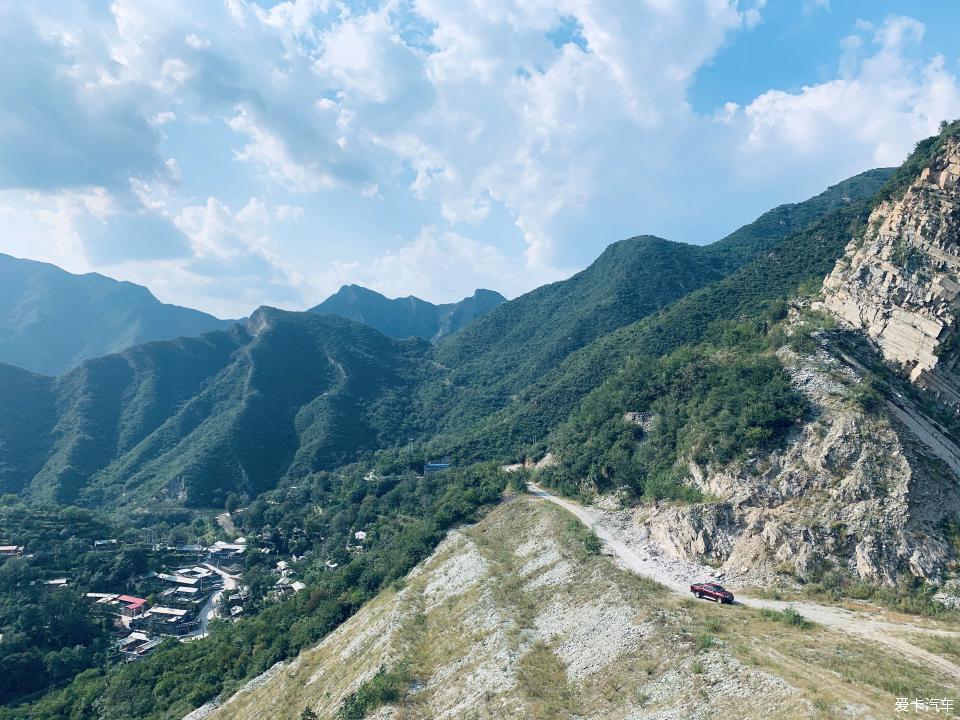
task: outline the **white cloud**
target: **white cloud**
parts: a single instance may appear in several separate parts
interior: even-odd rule
[[[359,4],[313,1],[192,3],[183,0],[116,0],[107,8],[70,2],[60,13],[40,6],[0,8],[0,33],[15,50],[0,57],[0,187],[9,188],[0,212],[16,220],[17,238],[4,240],[0,250],[58,231],[70,262],[86,251],[85,265],[115,252],[117,273],[157,278],[169,298],[227,306],[226,288],[245,286],[229,314],[249,313],[242,303],[271,299],[288,304],[348,275],[394,293],[453,299],[481,284],[514,293],[566,274],[617,238],[649,231],[684,240],[715,240],[723,224],[744,220],[778,202],[797,200],[870,165],[895,163],[942,119],[960,115],[960,92],[953,62],[924,48],[924,26],[909,17],[858,23],[837,50],[837,73],[795,92],[776,89],[696,113],[687,100],[698,73],[739,32],[765,33],[765,0],[385,0]],[[125,222],[151,227],[151,242],[170,244],[162,258],[152,258],[134,229],[126,243],[117,234]],[[399,235],[409,240],[392,250],[380,239]],[[830,10],[825,0],[807,0],[807,10]]]
[[[877,28],[861,26],[861,30],[873,33],[868,46],[860,36],[854,35],[844,41],[840,75],[837,79],[805,87],[796,94],[772,89],[758,97],[743,110],[747,133],[742,147],[753,155],[781,153],[774,161],[782,167],[784,153],[828,164],[842,172],[838,165],[848,158],[862,163],[865,155],[873,165],[898,165],[918,138],[935,133],[940,120],[960,116],[960,86],[955,75],[949,72],[941,55],[921,63],[911,59],[907,51],[923,38],[924,26],[909,18],[891,17]],[[864,46],[874,51],[870,55],[862,56]]]
[[[283,222],[294,221],[302,219],[304,215],[304,208],[299,206],[283,204],[276,206],[274,212],[274,216],[279,220]]]
[[[155,114],[151,120],[151,124],[160,126],[176,121],[176,113],[169,111],[165,111]]]
[[[333,178],[318,167],[296,161],[283,139],[258,123],[247,107],[237,107],[237,113],[226,122],[229,128],[236,132],[247,136],[248,142],[243,148],[235,153],[237,160],[253,163],[269,179],[296,193],[309,193],[332,188],[335,183]]]

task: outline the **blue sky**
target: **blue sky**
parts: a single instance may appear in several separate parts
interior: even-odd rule
[[[352,3],[317,0],[288,2],[143,0],[0,4],[0,251],[56,263],[74,272],[94,271],[148,285],[161,299],[235,317],[263,304],[303,310],[348,282],[364,284],[392,296],[415,294],[434,301],[452,301],[482,286],[513,296],[581,269],[615,239],[647,233],[685,242],[710,243],[779,203],[801,200],[860,170],[898,163],[917,140],[935,131],[940,119],[960,117],[960,3],[721,0],[393,0]]]

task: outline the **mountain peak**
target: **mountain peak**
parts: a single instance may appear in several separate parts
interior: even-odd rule
[[[87,359],[121,351],[140,343],[195,335],[229,326],[232,321],[222,320],[202,312],[160,302],[146,287],[129,282],[116,280],[97,273],[74,274],[51,264],[0,254],[0,360],[48,375],[58,375]]]
[[[337,292],[322,303],[310,309],[311,313],[336,315],[368,325],[391,337],[400,338],[415,336],[434,341],[456,331],[506,300],[497,292],[479,288],[470,296],[458,302],[437,305],[411,295],[406,297],[390,299],[371,289],[355,284],[343,285]]]

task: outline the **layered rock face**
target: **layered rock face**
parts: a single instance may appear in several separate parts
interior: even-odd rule
[[[779,572],[807,580],[814,579],[831,570],[875,584],[893,585],[903,576],[914,576],[938,584],[954,570],[955,561],[950,543],[943,535],[944,523],[960,514],[960,449],[906,400],[891,413],[866,413],[850,401],[850,393],[862,380],[857,371],[822,349],[811,355],[799,355],[784,348],[779,355],[795,383],[814,406],[813,416],[782,451],[754,459],[743,467],[703,469],[691,465],[694,481],[704,493],[721,500],[717,503],[657,507],[648,518],[651,536],[667,554],[682,558],[708,558],[728,576],[749,584],[769,584]]]
[[[887,360],[905,369],[912,381],[936,393],[944,402],[960,406],[960,380],[954,371],[958,357],[956,338],[960,283],[960,139],[946,140],[928,168],[911,184],[899,201],[882,203],[873,211],[864,236],[853,240],[824,284],[825,308],[874,340]]]

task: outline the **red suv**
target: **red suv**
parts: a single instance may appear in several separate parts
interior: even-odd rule
[[[690,586],[690,591],[698,598],[708,598],[714,600],[719,603],[734,603],[734,595],[718,584],[712,583],[698,583]]]

